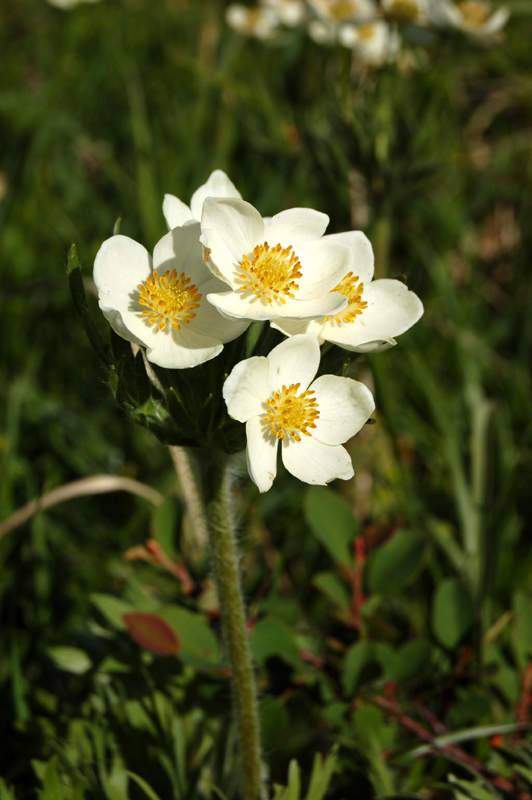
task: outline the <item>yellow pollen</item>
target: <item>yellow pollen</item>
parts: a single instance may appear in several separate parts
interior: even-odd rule
[[[342,294],[348,298],[348,305],[340,312],[331,317],[327,316],[324,318],[327,322],[332,319],[338,323],[349,323],[354,322],[357,316],[362,314],[363,310],[367,307],[367,302],[361,300],[364,286],[362,282],[357,285],[359,280],[358,276],[353,276],[353,272],[349,272],[342,280],[333,291]]]
[[[464,21],[472,27],[478,27],[484,24],[487,20],[489,16],[489,7],[481,0],[463,0],[456,4],[464,16]]]
[[[294,298],[294,292],[300,288],[295,281],[302,276],[300,263],[291,246],[284,248],[279,244],[272,247],[266,241],[264,244],[256,246],[253,251],[253,260],[249,260],[248,256],[243,256],[241,266],[242,271],[237,278],[244,283],[238,287],[242,292],[248,290],[255,294],[258,299],[263,298],[269,303],[275,300],[282,304],[286,304],[286,297]]]
[[[367,25],[362,25],[358,26],[358,35],[361,41],[370,41],[375,38],[375,34],[376,30],[374,25],[370,24],[365,24]]]
[[[333,0],[330,7],[331,16],[338,20],[345,20],[355,15],[358,10],[358,5],[352,0]]]
[[[301,384],[297,383],[287,387],[283,385],[280,392],[273,392],[271,398],[266,401],[268,414],[263,418],[263,422],[267,423],[273,435],[278,439],[284,439],[287,435],[297,442],[301,441],[301,434],[308,436],[313,435],[307,430],[316,428],[315,420],[319,418],[318,404],[314,396],[314,390],[307,390],[296,396]]]
[[[156,324],[160,330],[164,329],[168,321],[172,328],[179,330],[183,324],[189,324],[195,316],[194,310],[200,307],[201,295],[194,284],[182,272],[178,277],[177,272],[174,268],[171,273],[168,269],[160,278],[156,270],[147,278],[145,283],[137,285],[140,293],[139,303],[148,308],[141,313],[147,318],[148,325]]]

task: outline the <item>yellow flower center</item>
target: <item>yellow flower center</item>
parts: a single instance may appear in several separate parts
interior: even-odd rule
[[[194,284],[182,272],[178,277],[177,272],[174,268],[171,273],[168,269],[160,278],[155,270],[147,279],[145,283],[137,285],[140,293],[139,303],[148,308],[141,313],[147,318],[148,324],[157,324],[159,329],[163,331],[168,321],[172,328],[179,330],[183,324],[188,324],[195,316],[194,310],[200,307],[201,295]]]
[[[330,9],[331,15],[336,19],[341,21],[349,18],[355,15],[358,10],[357,4],[351,0],[334,0],[331,4]]]
[[[360,40],[368,42],[375,38],[376,30],[375,26],[371,24],[362,25],[358,26],[358,35]]]
[[[280,392],[273,392],[271,398],[266,401],[268,414],[263,418],[263,422],[267,423],[273,435],[278,439],[284,439],[287,435],[297,442],[301,441],[300,433],[309,436],[313,435],[307,430],[316,428],[315,420],[319,418],[318,406],[313,390],[307,390],[297,396],[300,384],[291,384],[289,387],[283,386]]]
[[[348,305],[340,312],[331,317],[327,316],[324,318],[327,322],[332,319],[338,323],[349,323],[354,322],[357,316],[362,314],[363,310],[367,307],[367,302],[361,300],[364,286],[362,282],[357,285],[359,278],[358,276],[353,276],[353,272],[349,272],[342,280],[333,291],[342,294],[348,298]]]
[[[417,4],[411,0],[395,0],[390,9],[390,15],[399,20],[408,21],[416,20],[419,16],[419,8]]]
[[[478,27],[484,24],[487,20],[489,16],[489,9],[487,5],[480,0],[463,0],[457,4],[462,14],[465,22],[472,27]]]
[[[237,278],[244,283],[238,287],[242,292],[248,290],[255,294],[258,299],[263,298],[270,304],[274,299],[282,304],[286,303],[286,296],[294,299],[294,292],[300,288],[294,281],[302,276],[300,263],[291,246],[283,248],[278,244],[271,248],[267,242],[257,246],[253,249],[253,258],[251,262],[247,255],[243,256],[241,266],[242,271]]]

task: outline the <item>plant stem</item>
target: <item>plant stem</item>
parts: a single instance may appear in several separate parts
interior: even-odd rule
[[[234,530],[235,526],[234,514],[233,477],[229,458],[220,464],[216,458],[220,454],[205,454],[205,492],[207,500],[208,529],[224,635],[226,654],[230,666],[243,772],[243,800],[261,800],[264,796],[261,777],[261,757],[255,681],[248,638],[238,565],[238,556]]]

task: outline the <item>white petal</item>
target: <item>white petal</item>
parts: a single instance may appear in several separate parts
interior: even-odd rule
[[[191,201],[191,210],[193,218],[199,221],[201,218],[204,202],[207,197],[220,198],[230,197],[235,198],[242,199],[241,194],[223,171],[219,170],[215,170],[211,174],[207,182],[197,189],[193,195]]]
[[[265,414],[263,405],[271,394],[268,382],[269,366],[268,359],[264,357],[253,357],[238,363],[226,380],[223,387],[223,396],[227,406],[229,415],[238,421],[245,422],[254,416]]]
[[[382,279],[373,282],[364,288],[362,299],[368,303],[368,307],[351,323],[336,323],[332,321],[325,324],[322,334],[325,339],[350,350],[368,352],[368,343],[376,342],[376,349],[382,349],[382,342],[394,338],[409,329],[423,315],[423,306],[419,298],[400,281],[387,279]]]
[[[300,480],[310,484],[325,485],[336,478],[347,479],[353,477],[354,472],[350,456],[344,447],[324,444],[313,437],[303,436],[300,442],[291,441],[288,437],[282,440],[282,459],[287,470]]]
[[[167,234],[155,245],[153,257],[153,267],[160,276],[166,271],[176,269],[178,275],[182,272],[198,287],[212,279],[212,274],[205,264],[203,258],[203,247],[199,240],[201,231],[199,222],[194,221],[172,230]]]
[[[207,301],[207,297],[224,287],[224,284],[209,273],[210,280],[198,286],[201,292],[202,298],[200,302],[200,308],[195,311],[196,316],[191,322],[189,326],[195,332],[211,337],[220,342],[229,342],[241,335],[251,324],[251,320],[245,318],[225,317],[211,303]]]
[[[368,388],[360,382],[351,379],[329,375],[323,375],[311,384],[310,389],[314,391],[319,410],[319,417],[316,421],[316,428],[311,434],[319,441],[329,445],[338,445],[344,443],[358,432],[368,420],[375,408],[375,403],[372,395]]]
[[[302,277],[296,280],[299,287],[297,294],[299,300],[311,300],[332,291],[353,268],[353,254],[351,248],[339,242],[331,242],[325,238],[320,240],[303,245],[298,252],[301,265]]]
[[[152,269],[151,257],[143,246],[126,236],[117,235],[103,242],[96,256],[93,276],[98,292],[107,296],[111,301],[110,306],[122,312],[125,317],[134,295],[138,295],[138,284],[144,282],[151,273]]]
[[[115,310],[107,304],[110,300],[106,295],[100,296],[99,305],[101,310],[115,332],[120,336],[128,341],[133,342],[139,345],[145,346],[145,341],[138,338],[128,329],[123,320],[121,312]]]
[[[280,303],[267,303],[265,298],[258,299],[254,297],[250,300],[239,291],[208,295],[208,301],[217,307],[221,314],[232,317],[259,320],[268,320],[275,317],[279,320],[285,317],[291,319],[311,319],[337,313],[344,309],[347,304],[347,299],[342,295],[332,292],[312,300],[306,301],[300,301],[288,299],[284,305]]]
[[[277,472],[277,456],[278,440],[270,432],[260,417],[253,417],[246,423],[247,449],[246,453],[248,469],[251,478],[258,487],[261,493],[270,489]]]
[[[509,17],[509,11],[507,7],[502,7],[497,10],[485,24],[479,33],[486,35],[490,35],[495,33],[501,29],[506,23]]]
[[[323,237],[323,241],[336,241],[349,246],[353,253],[354,259],[352,267],[354,274],[358,276],[359,280],[366,284],[372,280],[374,273],[374,255],[372,246],[366,235],[361,231],[348,231],[343,233],[331,234]]]
[[[309,208],[294,208],[278,213],[265,225],[265,239],[271,247],[280,244],[284,247],[291,246],[295,248],[305,243],[314,241],[320,238],[326,229],[330,218],[325,214]]]
[[[249,292],[245,294],[239,290],[231,292],[224,292],[217,294],[209,294],[207,300],[218,308],[222,314],[238,318],[261,320],[268,320],[274,318],[313,318],[336,313],[342,310],[347,305],[347,300],[342,294],[330,292],[315,299],[306,301],[287,299],[284,305],[279,302],[268,303],[264,297],[259,299],[252,295],[249,300]]]
[[[181,226],[186,222],[193,219],[191,211],[189,207],[175,196],[170,194],[165,194],[163,204],[163,212],[169,229],[171,230],[176,227]]]
[[[258,211],[250,204],[242,200],[229,198],[221,199],[207,198],[204,203],[201,223],[202,231],[201,242],[209,249],[211,260],[225,278],[230,279],[237,276],[244,255],[251,256],[254,247],[264,242],[264,223]]]
[[[270,392],[279,391],[283,385],[300,384],[300,392],[305,391],[317,372],[320,360],[320,350],[317,338],[313,335],[298,335],[284,341],[273,349],[268,355],[269,369],[269,384]]]
[[[148,360],[162,367],[179,369],[192,367],[205,362],[215,357],[223,350],[223,345],[187,330],[185,325],[179,330],[170,330],[159,331],[156,326],[150,326],[153,333],[149,340],[149,346],[147,350],[147,356]]]

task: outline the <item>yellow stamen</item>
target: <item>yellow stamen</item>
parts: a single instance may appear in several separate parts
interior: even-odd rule
[[[457,3],[457,6],[462,13],[464,20],[470,27],[474,28],[482,26],[487,20],[489,16],[489,6],[481,0],[463,0]]]
[[[242,291],[248,290],[255,294],[258,299],[263,298],[269,303],[275,300],[283,304],[287,303],[285,297],[294,298],[294,292],[300,288],[294,281],[302,276],[300,263],[291,246],[284,248],[279,244],[272,247],[267,242],[254,248],[252,261],[244,254],[241,265],[242,273],[238,274],[238,279],[243,282],[238,288]]]
[[[361,299],[363,293],[364,285],[362,282],[357,285],[359,278],[358,276],[353,276],[353,272],[349,272],[342,280],[333,291],[342,294],[348,298],[348,305],[340,312],[331,317],[327,316],[323,319],[328,322],[332,319],[338,323],[349,323],[354,322],[357,316],[362,314],[363,310],[367,307],[367,303]]]
[[[166,327],[168,321],[173,329],[180,330],[183,324],[189,324],[191,320],[195,318],[194,310],[200,307],[201,295],[194,284],[182,272],[178,277],[177,272],[174,268],[171,273],[168,269],[160,278],[155,269],[144,284],[138,284],[140,294],[139,303],[149,309],[142,312],[143,316],[149,317],[147,321],[149,325],[156,324],[161,331]]]
[[[278,439],[284,439],[287,435],[297,442],[301,441],[301,434],[308,436],[313,435],[307,430],[316,428],[315,420],[319,418],[318,404],[315,398],[313,390],[307,390],[296,396],[301,384],[297,383],[287,387],[283,385],[280,392],[273,392],[271,398],[266,401],[268,414],[263,418],[263,422],[267,423],[273,435]]]
[[[375,38],[376,32],[375,26],[370,23],[362,25],[359,25],[357,30],[359,39],[362,41],[370,41]]]
[[[358,4],[352,0],[332,0],[330,7],[330,14],[336,19],[342,21],[355,16],[358,11]]]

